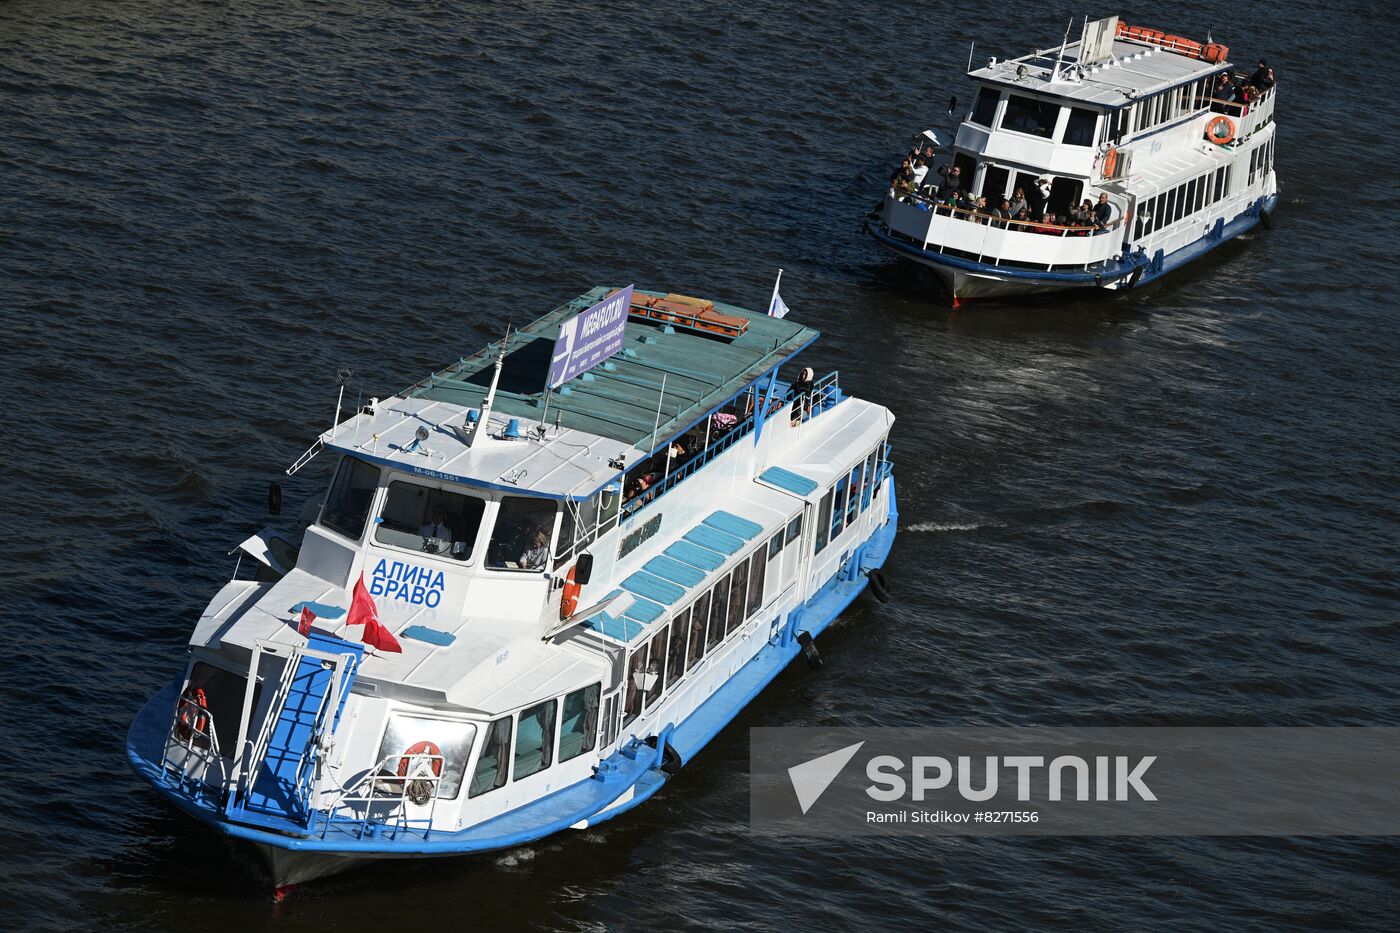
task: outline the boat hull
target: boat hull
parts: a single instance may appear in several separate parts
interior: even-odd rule
[[[1223,225],[1218,234],[1210,233],[1169,253],[1150,257],[1141,253],[1132,254],[1127,260],[1109,264],[1103,268],[1071,272],[1042,272],[1006,268],[959,258],[922,248],[891,235],[874,220],[867,221],[866,231],[878,242],[899,256],[933,270],[958,306],[962,301],[1062,294],[1081,289],[1126,290],[1142,286],[1188,264],[1213,249],[1254,228],[1277,207],[1277,193],[1258,199],[1250,208]]]
[[[128,759],[137,774],[177,808],[221,833],[247,841],[257,849],[277,889],[335,875],[376,860],[455,856],[502,850],[534,841],[564,829],[589,827],[619,815],[646,801],[667,782],[676,765],[687,763],[801,652],[798,632],[818,636],[868,587],[870,572],[884,566],[896,533],[898,515],[892,475],[885,477],[886,519],[853,549],[848,559],[811,597],[788,612],[784,625],[734,674],[687,717],[659,738],[655,748],[639,742],[625,747],[598,765],[599,775],[482,824],[455,832],[437,831],[404,839],[369,833],[328,832],[289,835],[230,820],[215,802],[192,796],[162,769],[162,751],[179,683],[173,683],[150,700],[135,719],[127,738]]]

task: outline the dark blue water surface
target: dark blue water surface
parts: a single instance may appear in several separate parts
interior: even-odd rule
[[[913,132],[937,123],[950,92],[968,100],[967,47],[1002,56],[1057,42],[1073,9],[895,3],[530,4],[13,1],[0,6],[0,372],[7,426],[1,504],[0,927],[190,930],[669,929],[1394,928],[1400,909],[1400,844],[1384,839],[1010,839],[770,840],[747,832],[747,727],[795,724],[1400,724],[1400,373],[1395,268],[1400,77],[1355,57],[1387,34],[1365,6],[1281,0],[1265,7],[1174,2],[1126,12],[1129,20],[1230,43],[1238,62],[1266,54],[1280,72],[1277,229],[1247,236],[1151,290],[1038,307],[988,305],[952,314],[933,284],[865,240],[857,226]],[[126,769],[122,738],[138,706],[176,671],[194,618],[233,568],[227,551],[264,521],[264,488],[331,422],[336,369],[353,367],[359,392],[384,396],[597,283],[633,283],[763,307],[778,267],[793,315],[825,332],[812,365],[841,368],[844,386],[893,408],[903,530],[889,567],[898,598],[887,607],[860,601],[824,639],[825,670],[790,669],[656,799],[621,820],[491,858],[393,865],[312,885],[276,906],[250,855],[172,813]],[[292,507],[326,481],[320,462],[287,485]]]

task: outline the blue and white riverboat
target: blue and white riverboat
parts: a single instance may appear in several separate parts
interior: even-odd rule
[[[260,850],[279,889],[370,860],[453,855],[505,849],[616,817],[651,797],[795,657],[820,664],[813,640],[867,587],[887,599],[881,569],[897,529],[888,408],[844,394],[836,372],[816,379],[792,362],[819,334],[793,321],[690,297],[597,287],[498,342],[389,398],[373,399],[320,437],[297,466],[319,451],[339,458],[325,496],[308,511],[300,538],[264,531],[241,544],[241,565],[194,625],[183,670],[140,711],[128,735],[128,757],[137,772],[186,815]],[[361,586],[379,620],[355,625]]]
[[[1147,27],[1128,26],[1114,17],[1084,24],[1081,39],[1010,60],[991,60],[967,73],[978,85],[970,112],[953,133],[930,129],[915,142],[920,153],[933,146],[933,157],[913,185],[895,183],[866,223],[866,232],[898,255],[935,270],[957,303],[964,299],[1058,292],[1076,288],[1129,289],[1154,281],[1262,222],[1267,227],[1278,196],[1274,162],[1276,88],[1271,73],[1236,73],[1220,43],[1202,43]],[[1095,207],[1104,195],[1108,214],[1091,222],[1075,214],[1086,198]],[[999,214],[1003,197],[1018,209],[1023,193],[1028,210]]]

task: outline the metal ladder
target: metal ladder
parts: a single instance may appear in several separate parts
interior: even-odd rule
[[[311,802],[317,792],[323,766],[332,749],[335,728],[362,656],[363,646],[314,632],[305,646],[280,645],[259,640],[251,657],[236,749],[240,751],[228,783],[229,790],[224,809],[230,820],[286,831],[306,832],[315,812]],[[274,694],[265,704],[266,714],[253,733],[254,697],[264,659],[282,660]]]

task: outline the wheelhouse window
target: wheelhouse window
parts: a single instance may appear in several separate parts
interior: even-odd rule
[[[1010,94],[1002,124],[1002,128],[1024,133],[1042,138],[1049,139],[1053,137],[1056,123],[1061,107],[1056,104]]]
[[[562,511],[558,538],[555,549],[554,565],[556,569],[572,558],[576,552],[585,548],[602,533],[610,529],[617,520],[621,502],[621,495],[615,487],[608,487],[584,502],[566,504]]]
[[[483,746],[477,761],[469,791],[469,797],[475,797],[505,785],[508,777],[511,749],[512,717],[506,716],[492,722],[487,731]]]
[[[976,99],[969,120],[972,122],[989,128],[993,126],[997,105],[1000,99],[1000,91],[991,87],[984,86],[980,89]]]
[[[380,470],[376,467],[351,457],[344,457],[341,461],[322,512],[321,524],[356,541],[361,537],[379,480]]]
[[[473,723],[395,715],[390,717],[376,759],[383,770],[395,776],[407,771],[412,764],[414,754],[441,755],[441,761],[430,758],[423,763],[439,776],[435,795],[440,799],[456,799],[459,795],[466,766],[477,730]]]
[[[458,560],[467,560],[471,557],[486,503],[480,498],[411,482],[395,481],[390,484],[374,535],[375,543],[453,557]]]
[[[520,715],[514,754],[514,771],[513,780],[519,780],[544,770],[552,764],[553,757],[555,721],[557,701],[550,700],[525,710]]]
[[[564,697],[561,718],[558,759],[561,764],[593,749],[596,741],[601,684],[594,684],[588,687],[570,693]]]
[[[551,500],[525,497],[507,496],[502,499],[498,509],[487,552],[487,566],[496,569],[539,572],[548,569],[550,547],[557,505]]]
[[[1097,117],[1096,111],[1081,108],[1071,108],[1066,127],[1064,141],[1067,145],[1082,146],[1094,146],[1094,140]]]

